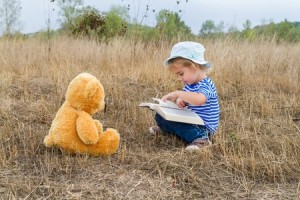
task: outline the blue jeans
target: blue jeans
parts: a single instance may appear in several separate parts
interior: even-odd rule
[[[199,125],[183,123],[168,121],[166,120],[158,114],[155,115],[155,120],[157,124],[164,133],[174,134],[184,141],[188,143],[190,143],[194,140],[199,138],[203,139],[207,139],[209,136],[209,130],[203,125]]]

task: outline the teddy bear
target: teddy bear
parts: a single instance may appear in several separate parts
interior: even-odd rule
[[[65,100],[64,102],[58,111],[52,123],[48,134],[44,139],[44,143],[46,147],[56,146],[72,154],[87,154],[93,156],[107,156],[116,153],[119,147],[120,137],[118,131],[112,128],[108,128],[104,131],[101,122],[91,117],[98,111],[103,111],[105,104],[104,100],[105,96],[104,88],[100,82],[96,77],[89,73],[82,73],[77,76],[69,83],[65,96]]]

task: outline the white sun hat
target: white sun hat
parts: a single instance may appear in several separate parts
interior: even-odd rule
[[[171,51],[169,58],[166,59],[164,63],[166,65],[170,63],[168,62],[172,59],[180,57],[183,58],[188,59],[194,62],[209,68],[211,66],[209,62],[208,62],[204,59],[204,55],[205,49],[203,45],[196,42],[187,41],[183,42],[180,42],[174,45]]]

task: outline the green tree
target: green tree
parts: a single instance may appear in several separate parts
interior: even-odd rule
[[[240,34],[239,30],[238,29],[235,25],[231,25],[228,29],[228,34],[231,38],[235,39],[239,38]]]
[[[281,41],[286,41],[293,42],[297,41],[297,31],[293,24],[290,22],[286,20],[283,20],[285,21],[279,23],[276,30],[278,39],[276,40]]]
[[[159,32],[163,38],[171,39],[177,37],[187,36],[187,37],[192,35],[191,30],[187,25],[185,25],[184,21],[182,21],[177,13],[166,10],[161,10],[158,14],[156,18],[157,22],[157,26],[156,26],[159,30]]]
[[[261,36],[265,38],[274,39],[278,42],[286,41],[287,42],[295,42],[300,41],[300,33],[294,23],[285,20],[277,24],[271,21],[269,24],[265,25],[258,26],[254,28],[257,32],[257,35]]]
[[[214,23],[214,21],[210,20],[205,20],[207,21],[203,22],[200,30],[199,35],[206,35],[216,32],[217,28]]]
[[[255,30],[251,29],[251,22],[250,20],[246,20],[244,24],[243,23],[243,28],[244,28],[241,34],[242,34],[242,37],[246,39],[251,41],[255,40],[256,36],[256,34]]]
[[[251,21],[247,19],[243,25],[244,30],[248,30],[251,29]]]
[[[60,9],[60,10],[59,14],[63,17],[62,18],[61,24],[63,29],[70,30],[74,24],[75,18],[79,16],[83,11],[83,0],[57,0],[58,5]]]
[[[273,38],[276,34],[276,24],[274,22],[270,21],[270,23],[265,25],[255,27],[255,30],[257,30],[259,36],[261,36],[269,38]]]
[[[19,19],[21,12],[21,4],[20,0],[0,0],[0,23],[4,30],[2,32],[5,34],[9,34],[7,35],[14,33],[17,28]]]
[[[221,33],[225,32],[224,31],[225,26],[223,21],[221,21],[216,27],[216,32]]]
[[[126,32],[128,25],[129,16],[128,11],[126,7],[116,6],[115,6],[110,9],[110,11],[106,14],[105,19],[105,23],[103,27],[103,33],[106,38],[114,37],[115,36],[120,35],[124,35]]]

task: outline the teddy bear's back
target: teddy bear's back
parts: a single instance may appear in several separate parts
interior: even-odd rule
[[[80,139],[78,136],[76,129],[76,121],[78,117],[78,111],[76,110],[66,102],[61,106],[61,107],[57,113],[51,125],[50,132],[49,130],[49,135],[51,136],[53,141],[53,145],[58,146],[69,147],[70,150],[74,148],[72,147],[77,145],[75,144],[82,141]]]

